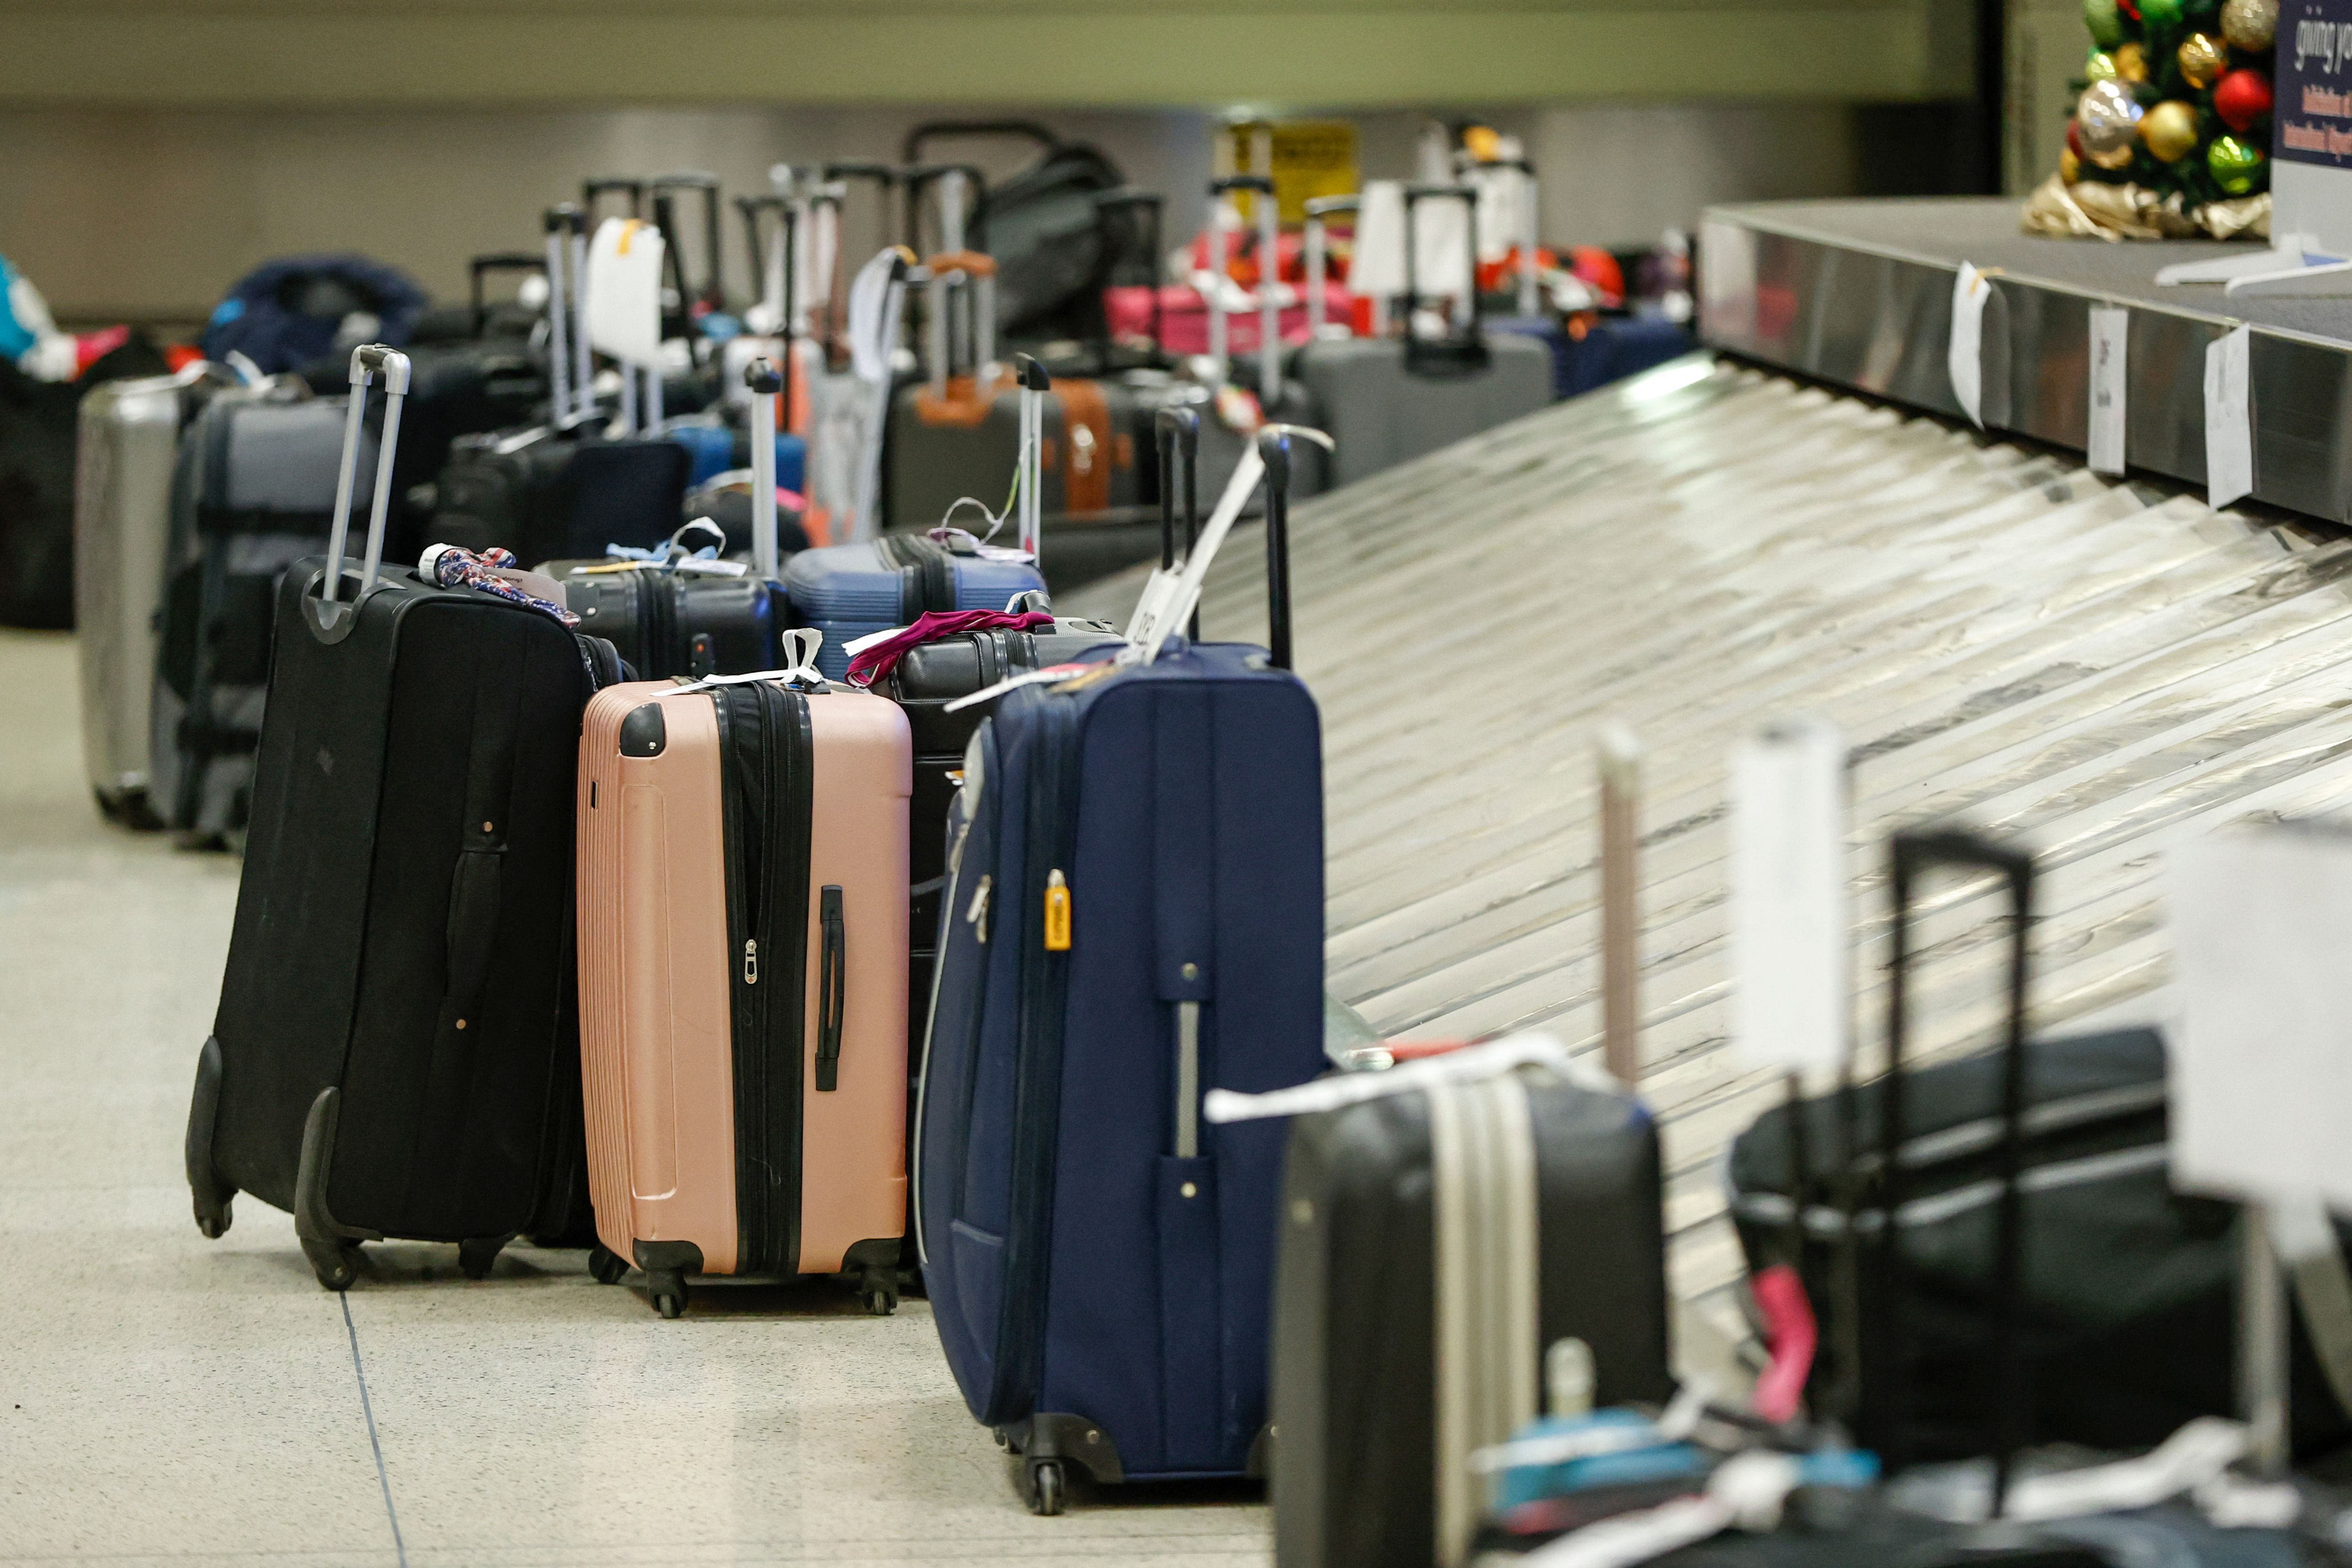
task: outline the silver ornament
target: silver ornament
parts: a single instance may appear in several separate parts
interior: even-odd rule
[[[2128,150],[2136,140],[2143,111],[2128,85],[2113,79],[2095,83],[2085,89],[2079,99],[2074,120],[2085,152],[2095,160]]]

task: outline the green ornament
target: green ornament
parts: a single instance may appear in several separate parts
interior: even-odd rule
[[[2150,37],[2178,29],[2183,19],[2183,0],[2141,0],[2140,14],[2144,30]]]
[[[2224,135],[2210,142],[2207,156],[2208,167],[2219,187],[2230,196],[2244,196],[2254,190],[2266,162],[2265,152],[2234,136]]]
[[[2118,73],[2116,60],[2112,55],[2095,47],[2088,53],[2082,75],[2088,84],[2116,79]]]
[[[2085,24],[2095,43],[2102,48],[2111,48],[2124,39],[2124,28],[2116,0],[2084,0],[2084,16]]]

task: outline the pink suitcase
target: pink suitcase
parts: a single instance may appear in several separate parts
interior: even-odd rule
[[[601,1243],[591,1267],[607,1283],[640,1267],[654,1306],[667,1318],[685,1310],[688,1275],[852,1274],[871,1312],[894,1310],[906,1204],[908,725],[887,699],[824,684],[808,664],[815,633],[786,632],[794,677],[625,684],[599,692],[585,714],[579,779],[578,902],[582,1037],[591,1190]]]

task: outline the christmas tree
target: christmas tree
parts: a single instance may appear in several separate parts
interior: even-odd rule
[[[2210,204],[2246,197],[2269,189],[2272,47],[2277,21],[2277,0],[2084,0],[2084,16],[2093,41],[2062,159],[2061,176],[2069,186],[2082,181],[2139,185],[2194,211]]]

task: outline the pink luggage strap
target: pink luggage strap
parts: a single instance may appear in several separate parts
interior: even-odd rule
[[[971,610],[954,612],[924,612],[911,625],[857,650],[848,664],[846,677],[851,685],[864,689],[889,674],[907,652],[919,645],[964,632],[998,630],[1030,631],[1053,624],[1054,616],[1043,612],[1009,612],[1001,611]]]

